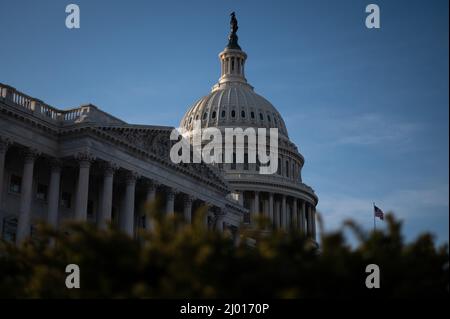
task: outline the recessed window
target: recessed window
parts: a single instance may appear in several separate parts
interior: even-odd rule
[[[260,119],[262,122],[263,118],[263,114],[261,113],[259,113]]]
[[[207,118],[208,114],[206,111],[203,115],[203,120],[205,120]]]
[[[251,118],[254,119],[255,117],[255,115],[253,111],[251,113]]]
[[[216,117],[216,112],[215,110],[212,114],[212,118],[215,119]]]
[[[270,115],[267,115],[268,122],[271,122],[271,118]]]
[[[192,117],[190,117],[189,123],[190,125],[192,121]]]
[[[9,189],[10,192],[19,194],[21,191],[21,186],[22,178],[19,176],[15,175],[11,175]]]
[[[68,208],[72,207],[71,206],[71,194],[67,192],[62,192],[61,197],[61,207]]]
[[[286,177],[289,177],[289,161],[286,161],[285,172],[286,170]]]
[[[227,113],[223,110],[221,113],[221,117],[224,118],[226,114]]]
[[[37,187],[36,198],[38,200],[47,201],[47,198],[48,186],[44,184],[39,183]]]
[[[241,111],[241,117],[244,118],[245,118],[246,114],[245,115],[245,111]]]
[[[199,117],[198,113],[195,118],[197,121]]]
[[[249,170],[248,155],[246,152],[244,155],[244,170]]]
[[[233,160],[230,166],[231,166],[231,170],[236,170],[236,155],[237,154],[233,153]]]
[[[234,119],[236,115],[235,110],[232,110],[231,115]]]

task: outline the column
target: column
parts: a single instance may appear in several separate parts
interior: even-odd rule
[[[297,198],[294,197],[293,199],[292,208],[292,219],[293,217],[292,227],[294,230],[298,230],[298,217]]]
[[[192,207],[193,199],[191,196],[187,195],[184,198],[183,214],[186,224],[190,225],[192,222]]]
[[[47,215],[49,225],[55,228],[58,226],[59,201],[60,188],[61,172],[61,163],[54,159],[51,163],[51,168],[49,189],[48,204],[48,217]]]
[[[0,210],[1,212],[2,204],[2,197],[3,191],[4,179],[5,161],[6,153],[11,142],[9,139],[4,138],[0,137]]]
[[[220,232],[222,233],[224,229],[223,227],[223,223],[224,215],[225,215],[221,209],[219,208],[214,212],[215,218],[215,229]]]
[[[269,193],[268,206],[268,213],[270,221],[272,226],[274,225],[274,195],[273,193]]]
[[[286,196],[284,195],[282,195],[281,202],[281,210],[282,224],[282,228],[285,230],[287,230],[287,213],[286,200]]]
[[[124,212],[122,230],[123,231],[130,236],[134,237],[134,222],[135,200],[135,190],[136,182],[138,175],[133,172],[129,172],[126,177],[126,188],[125,193]]]
[[[307,206],[308,222],[307,228],[307,232],[308,236],[312,236],[312,213],[311,206],[308,202]]]
[[[103,168],[104,169],[103,174],[103,183],[101,201],[101,208],[99,221],[99,225],[100,229],[106,229],[112,218],[112,208],[113,186],[114,174],[118,167],[114,164],[110,163],[106,163]]]
[[[21,193],[19,213],[18,224],[16,238],[16,242],[20,243],[30,235],[31,219],[31,201],[32,197],[33,175],[34,166],[35,160],[38,154],[36,150],[27,150],[24,155],[24,164],[21,187]]]
[[[239,202],[241,206],[242,205],[243,207],[244,203],[244,193],[243,191],[239,191],[238,193],[239,195],[238,194],[239,198]]]
[[[89,193],[89,180],[90,168],[91,164],[94,159],[93,155],[88,152],[83,152],[76,155],[76,158],[79,162],[79,171],[77,188],[75,206],[75,219],[79,221],[86,221],[87,219],[88,191]]]
[[[153,216],[151,215],[155,213],[155,211],[149,211],[150,206],[151,207],[155,207],[156,191],[157,185],[154,183],[150,181],[147,182],[146,195],[144,209],[146,229],[150,230],[154,229],[153,228],[152,222]]]
[[[258,216],[260,208],[259,207],[259,192],[255,191],[254,193],[252,209],[251,222],[254,226],[255,225],[257,216]]]
[[[173,216],[174,214],[174,210],[175,194],[175,190],[168,188],[166,195],[166,208],[165,210],[166,216]]]
[[[314,206],[313,205],[311,210],[312,230],[312,237],[315,241],[316,239],[316,210]]]
[[[275,202],[275,212],[274,216],[275,222],[275,227],[276,229],[280,229],[281,227],[281,223],[280,219],[281,215],[280,208],[280,202],[281,201],[277,200]]]
[[[302,207],[300,211],[300,230],[303,234],[307,233],[305,232],[306,216],[306,203],[303,199],[302,201]]]

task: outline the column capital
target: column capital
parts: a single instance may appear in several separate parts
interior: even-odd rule
[[[177,191],[175,189],[171,188],[167,188],[166,191],[167,199],[170,200],[174,200],[175,196],[177,193]]]
[[[136,172],[132,171],[128,171],[126,174],[125,179],[127,185],[131,185],[136,183],[136,180],[141,176]]]
[[[146,187],[148,191],[152,191],[156,190],[156,189],[159,185],[159,184],[152,180],[147,178],[144,178],[142,182],[145,187]]]
[[[192,204],[194,200],[194,197],[193,196],[188,194],[184,194],[183,199],[183,201],[185,205]]]
[[[37,149],[33,148],[28,148],[23,151],[23,155],[25,160],[25,162],[34,162],[36,159],[40,154],[40,153]]]
[[[52,173],[53,172],[60,172],[62,167],[62,161],[59,159],[55,158],[51,158],[50,161],[50,165]]]
[[[79,162],[80,167],[90,167],[91,163],[97,158],[90,152],[88,151],[81,151],[74,155],[75,159]]]
[[[116,163],[110,162],[105,162],[101,164],[101,169],[102,169],[104,174],[110,176],[112,176],[119,168],[119,167]]]

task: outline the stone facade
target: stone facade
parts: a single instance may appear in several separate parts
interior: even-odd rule
[[[190,223],[197,208],[203,205],[209,207],[204,224],[220,230],[228,229],[235,235],[246,211],[239,203],[230,196],[231,189],[218,170],[205,164],[177,165],[169,160],[171,127],[136,125],[131,125],[104,112],[92,105],[85,105],[75,109],[63,111],[50,106],[35,98],[26,95],[7,85],[0,84],[0,227],[3,238],[20,242],[33,234],[33,227],[40,220],[58,227],[64,220],[77,220],[90,222],[102,228],[111,222],[133,237],[138,229],[151,227],[143,208],[145,202],[159,197],[163,202],[166,214],[180,214]]]
[[[225,129],[238,127],[243,129],[252,128],[256,130],[260,128],[278,128],[278,170],[275,174],[267,175],[259,174],[259,163],[251,163],[247,160],[249,147],[245,145],[244,163],[219,163],[218,167],[233,190],[233,195],[249,211],[244,220],[249,223],[254,223],[257,216],[262,215],[271,220],[272,224],[271,229],[296,229],[315,239],[316,235],[316,215],[315,208],[318,202],[318,198],[312,188],[303,182],[301,173],[304,163],[304,158],[300,153],[296,145],[290,140],[286,126],[280,113],[268,100],[256,93],[245,77],[245,64],[248,56],[237,44],[237,36],[234,45],[228,45],[219,55],[221,66],[221,76],[208,95],[201,98],[188,109],[180,124],[190,137],[194,135],[194,122],[201,121],[201,128],[213,127],[219,129],[224,136]]]

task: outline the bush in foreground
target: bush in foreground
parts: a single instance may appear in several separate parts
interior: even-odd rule
[[[42,225],[38,238],[18,246],[4,242],[0,243],[0,297],[5,298],[249,298],[265,297],[269,298],[366,297],[447,297],[449,284],[449,258],[447,245],[437,248],[431,234],[422,234],[414,242],[404,243],[401,233],[401,225],[391,214],[386,217],[387,231],[367,233],[351,222],[345,224],[355,232],[360,242],[355,248],[346,243],[342,230],[335,232],[322,234],[320,250],[301,234],[295,232],[266,235],[259,231],[242,230],[240,244],[236,246],[228,235],[205,230],[198,219],[193,226],[184,226],[179,221],[156,218],[153,231],[140,234],[139,240],[134,240],[113,228],[101,231],[87,224],[70,223],[64,230],[56,231]],[[81,275],[81,289],[67,289],[65,285],[65,267],[69,264],[79,264]],[[365,269],[368,264],[377,264],[381,271],[381,289],[367,289],[365,285],[366,274]],[[247,244],[250,238],[257,238],[257,245],[252,247]]]

